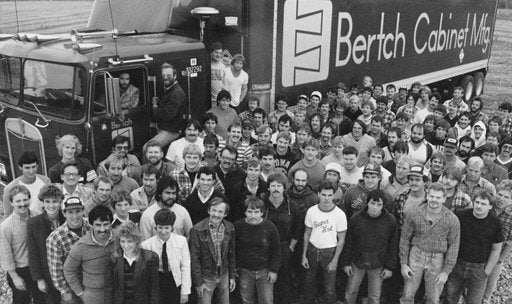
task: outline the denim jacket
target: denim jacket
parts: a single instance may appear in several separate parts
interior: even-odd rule
[[[192,278],[194,286],[199,287],[204,283],[203,278],[205,277],[221,275],[228,272],[231,279],[235,279],[235,232],[233,224],[225,220],[223,222],[225,229],[222,244],[222,260],[220,269],[217,269],[217,257],[211,236],[209,226],[209,218],[206,218],[195,225],[190,232],[189,243],[191,259]]]

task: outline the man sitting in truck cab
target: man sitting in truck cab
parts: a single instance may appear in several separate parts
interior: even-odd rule
[[[139,89],[130,83],[130,74],[127,72],[122,72],[119,76],[120,95],[120,99],[121,105],[122,110],[128,110],[137,107],[139,103]]]

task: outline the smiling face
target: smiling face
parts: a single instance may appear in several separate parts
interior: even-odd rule
[[[106,202],[110,199],[110,195],[112,190],[112,186],[110,183],[102,182],[104,181],[99,181],[97,188],[95,192],[96,198],[101,202]]]
[[[108,176],[112,181],[112,182],[116,183],[120,182],[123,176],[122,177],[123,166],[122,162],[118,161],[119,162],[112,162],[109,167],[108,170]]]
[[[196,154],[189,153],[185,155],[184,160],[185,164],[185,168],[189,171],[194,172],[198,169],[200,162],[200,156]]]
[[[61,201],[62,201],[60,197],[47,197],[43,199],[43,206],[44,210],[48,216],[50,218],[54,218],[60,211]]]
[[[209,175],[204,173],[201,173],[199,177],[198,184],[198,189],[203,192],[209,192],[212,188],[214,183],[214,179],[213,175]]]
[[[30,199],[30,195],[20,192],[12,197],[11,205],[13,208],[13,213],[17,214],[18,216],[23,217],[28,216],[29,211]]]
[[[457,179],[452,176],[448,175],[443,175],[441,181],[447,190],[451,190],[455,188],[458,184],[459,183]]]
[[[221,99],[218,103],[219,107],[223,110],[224,110],[228,108],[231,100],[228,98],[225,97]]]
[[[61,178],[63,182],[63,184],[67,186],[68,187],[73,187],[78,184],[79,178],[80,178],[79,171],[77,167],[73,165],[70,165],[65,168],[63,173],[61,174]]]
[[[268,189],[271,196],[272,197],[278,199],[282,198],[285,190],[284,185],[277,181],[274,181],[270,183]]]
[[[84,208],[74,208],[70,209],[64,209],[63,214],[66,219],[66,223],[70,229],[76,229],[82,226],[83,222],[84,210]]]
[[[62,156],[63,160],[74,160],[75,155],[76,151],[76,144],[73,142],[67,142],[63,144],[62,149]]]
[[[151,146],[149,147],[148,147],[145,155],[147,160],[148,160],[148,163],[154,166],[158,165],[161,161],[163,157],[163,153],[161,148],[157,146]]]
[[[384,206],[382,199],[377,200],[373,200],[373,199],[368,202],[368,214],[372,217],[377,217],[381,215],[383,208],[383,204]]]
[[[228,170],[232,167],[236,159],[235,154],[233,154],[229,151],[228,150],[224,150],[221,155],[221,162],[220,164],[223,169],[227,171]]]
[[[146,193],[151,195],[155,193],[157,186],[157,179],[155,174],[143,174],[143,184],[144,190]]]
[[[23,177],[28,181],[33,181],[36,179],[36,175],[38,167],[37,161],[33,163],[29,164],[22,164],[22,166],[20,167]]]
[[[199,130],[192,124],[190,124],[185,130],[185,137],[187,141],[193,142],[197,139],[199,134]]]
[[[442,208],[444,203],[446,199],[445,195],[443,191],[430,189],[427,194],[427,208],[432,212],[437,212]]]
[[[173,68],[164,68],[161,74],[163,83],[165,87],[168,87],[172,85],[175,81],[175,76],[176,78],[175,72]]]
[[[214,224],[214,225],[219,224],[221,223],[223,219],[227,216],[226,203],[222,203],[211,206],[208,211],[209,217],[210,222]]]
[[[136,252],[138,243],[132,238],[130,237],[121,236],[119,241],[122,249],[125,254],[130,256],[134,254]]]
[[[114,203],[116,204],[115,205],[115,212],[117,215],[119,217],[123,219],[127,219],[129,215],[129,211],[131,206],[129,202],[125,200]]]
[[[240,126],[232,126],[230,130],[228,135],[229,139],[230,142],[234,144],[238,143],[242,137],[242,130]]]

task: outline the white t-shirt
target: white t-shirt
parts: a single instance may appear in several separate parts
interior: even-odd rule
[[[419,147],[418,149],[414,149],[410,142],[409,145],[409,152],[408,154],[413,161],[419,163],[417,164],[424,165],[427,161],[428,160],[427,153],[427,145],[424,141]]]
[[[426,109],[418,110],[414,115],[413,122],[414,124],[419,123],[423,123],[426,117],[429,115],[433,114],[433,112],[429,111],[427,107]]]
[[[305,226],[312,229],[311,235],[309,240],[316,248],[321,249],[336,247],[337,243],[337,233],[342,232],[347,230],[347,221],[345,213],[340,208],[336,207],[329,212],[324,212],[319,209],[318,205],[314,205],[308,209],[305,219]]]
[[[199,137],[197,139],[194,143],[188,141],[183,137],[171,143],[171,144],[168,149],[166,156],[167,159],[172,162],[176,164],[178,167],[183,168],[185,164],[184,162],[183,155],[183,151],[186,146],[190,144],[194,144],[198,145],[198,146],[201,151],[201,153],[204,153],[203,139]]]
[[[220,61],[218,62],[212,62],[211,65],[211,99],[212,101],[216,101],[217,95],[223,87],[223,82],[225,77],[226,71],[226,66]]]
[[[43,213],[43,203],[39,200],[38,196],[41,189],[45,184],[39,177],[36,177],[35,181],[34,182],[30,184],[25,184],[20,180],[18,185],[22,185],[26,187],[29,191],[31,195],[31,198],[29,206],[30,211],[35,214],[39,214]]]
[[[362,173],[364,169],[363,167],[356,167],[352,172],[348,172],[344,167],[342,167],[340,179],[340,185],[346,185],[348,189],[350,186],[354,186],[358,184],[359,180],[363,178]]]
[[[247,85],[249,77],[245,71],[241,71],[238,77],[234,76],[231,68],[226,68],[226,71],[224,79],[224,88],[230,92],[231,96],[231,106],[235,107],[239,106],[240,102],[240,97],[243,85]]]

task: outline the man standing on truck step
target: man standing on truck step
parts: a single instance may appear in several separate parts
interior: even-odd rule
[[[217,100],[217,95],[223,88],[223,83],[225,78],[226,72],[226,67],[222,61],[223,51],[223,45],[219,42],[214,42],[211,46],[211,96],[212,108],[216,104]]]
[[[168,63],[163,63],[161,67],[162,80],[164,88],[160,98],[156,97],[153,97],[152,105],[154,118],[157,124],[158,133],[152,140],[158,141],[163,148],[173,141],[177,139],[180,135],[181,130],[185,127],[185,116],[187,112],[187,98],[183,90],[177,81],[177,71],[175,67]]]
[[[232,97],[230,105],[236,109],[244,99],[247,93],[247,89],[249,77],[247,73],[243,69],[245,62],[245,57],[241,54],[235,54],[231,63],[231,67],[226,69],[224,80],[224,88],[231,93]],[[238,113],[241,111],[237,111]]]

